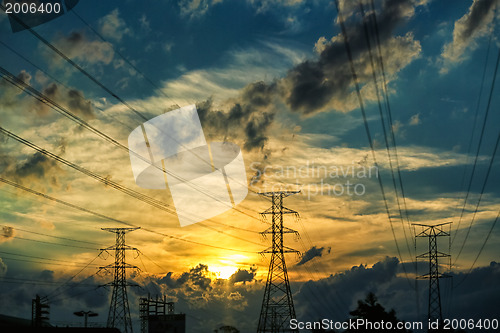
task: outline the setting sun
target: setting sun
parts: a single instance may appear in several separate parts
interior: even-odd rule
[[[238,269],[238,267],[234,266],[209,266],[209,270],[215,274],[218,278],[223,279],[229,279]]]

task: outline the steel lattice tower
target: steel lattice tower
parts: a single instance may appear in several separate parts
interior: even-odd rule
[[[429,280],[428,312],[428,320],[431,321],[439,320],[441,326],[442,318],[443,320],[442,314],[441,299],[440,294],[439,279],[450,277],[449,275],[439,273],[439,269],[438,258],[443,257],[450,257],[450,255],[438,251],[438,246],[437,237],[446,236],[450,237],[450,233],[443,230],[443,226],[451,224],[451,222],[434,225],[412,224],[415,226],[419,226],[424,229],[414,237],[427,237],[429,244],[428,243],[429,251],[417,256],[417,259],[428,259],[429,263],[429,273],[417,277],[417,279],[425,279]]]
[[[139,229],[138,227],[134,228],[102,228],[102,230],[108,231],[116,234],[116,244],[105,249],[101,249],[101,251],[114,251],[115,261],[114,263],[100,268],[114,271],[114,280],[106,285],[113,287],[111,300],[107,323],[107,327],[120,329],[122,333],[133,333],[126,287],[133,285],[126,282],[126,269],[138,269],[137,267],[126,263],[125,260],[125,250],[138,250],[125,244],[125,234],[132,231]]]
[[[296,231],[283,226],[283,214],[293,214],[298,215],[298,213],[283,206],[283,199],[291,195],[298,193],[300,191],[281,191],[277,192],[270,192],[258,193],[263,196],[271,198],[272,206],[260,214],[264,216],[268,214],[272,216],[272,224],[268,229],[260,234],[272,234],[272,246],[261,253],[271,253],[271,258],[261,311],[258,326],[257,333],[268,332],[299,332],[289,328],[289,321],[296,318],[284,255],[286,253],[298,253],[298,251],[292,249],[284,246],[283,237],[285,233],[293,233],[299,235]]]

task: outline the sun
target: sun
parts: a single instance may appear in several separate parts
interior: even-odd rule
[[[216,274],[217,277],[221,279],[228,279],[238,270],[238,266],[210,266],[210,271]]]
[[[243,263],[248,262],[248,257],[238,254],[234,254],[229,256],[226,256],[220,259],[214,264],[208,264],[209,271],[216,275],[220,279],[228,279],[241,267]]]

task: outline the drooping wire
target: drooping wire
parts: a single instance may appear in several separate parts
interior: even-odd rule
[[[131,227],[137,227],[137,225],[98,213],[86,208],[81,207],[59,199],[52,197],[48,195],[23,186],[14,182],[8,180],[0,177],[0,182],[4,183],[32,194],[39,196],[46,199],[63,205],[86,213],[91,214],[98,217]],[[165,237],[197,245],[218,249],[232,251],[234,252],[257,253],[252,251],[247,251],[236,249],[227,248],[215,245],[207,244],[175,236],[160,232],[147,228],[141,227],[140,230],[156,234]],[[75,245],[71,246],[75,248]]]
[[[196,190],[206,195],[211,197],[220,202],[227,204],[215,195],[199,189],[199,187],[179,176],[165,169],[151,163],[150,161],[139,154],[131,150],[106,134],[92,126],[86,121],[70,112],[60,105],[28,84],[24,82],[2,67],[0,65],[0,73],[2,73],[5,80],[10,83],[29,94],[43,103],[48,104],[51,108],[99,136],[109,142],[135,156],[156,168],[162,172],[167,174],[184,183]],[[243,211],[235,206],[235,210],[253,219],[259,220],[258,218]],[[157,201],[157,204],[169,206],[161,202]],[[100,177],[109,182],[111,182],[106,178]],[[158,206],[156,208],[165,209]],[[223,224],[219,222],[214,223]]]
[[[339,8],[339,4],[338,0],[335,0],[339,21],[341,27],[344,43],[349,61],[351,73],[356,90],[356,94],[358,99],[364,123],[365,130],[367,135],[375,167],[379,170],[371,134],[368,124],[363,100],[361,94],[357,75],[354,66],[353,58],[347,35],[346,28],[344,23],[343,16]],[[378,173],[378,181],[384,202],[385,209],[387,213],[396,247],[400,261],[402,262],[401,252],[397,240],[394,228],[385,193],[380,173]],[[410,284],[405,265],[402,265],[406,279],[411,288],[415,288]]]
[[[465,164],[462,176],[460,188],[461,193],[465,184],[466,173],[473,141],[474,136],[481,102],[488,65],[490,50],[495,28],[495,24],[493,24],[493,28],[489,37],[487,49],[484,64],[479,92],[475,110],[474,118],[473,122],[471,135],[469,141],[467,152],[467,160]],[[455,229],[453,240],[455,238],[459,230],[460,222]],[[459,205],[458,201],[455,210],[458,211]],[[496,20],[496,15],[494,15],[494,20]],[[457,199],[460,199],[460,193]]]
[[[479,250],[479,251],[471,265],[468,271],[462,280],[455,286],[454,285],[455,288],[459,286],[465,281],[472,271],[476,263],[483,251],[493,231],[500,216],[500,210],[490,228],[486,237]]]
[[[393,145],[398,178],[401,191],[401,195],[403,200],[403,205],[407,223],[410,234],[413,239],[415,257],[417,255],[416,250],[416,234],[411,232],[414,230],[411,225],[402,178],[398,154],[396,138],[394,131],[394,126],[392,116],[392,111],[390,102],[384,63],[379,30],[377,17],[377,13],[375,7],[374,0],[370,0],[370,5],[372,13],[369,17],[372,19],[375,33],[379,64],[382,74],[383,90],[383,94],[386,106],[385,110],[387,114],[389,122],[389,128]],[[420,309],[418,281],[415,278],[415,288],[417,316],[420,319]],[[418,260],[414,259],[414,263],[415,275],[418,276]],[[399,208],[399,201],[398,206]]]
[[[56,47],[26,24],[15,14],[10,14],[10,16],[42,42],[59,56],[92,81],[138,116],[145,121],[149,120],[145,116],[108,88],[88,72],[72,60]],[[178,175],[173,174],[169,171],[152,164],[151,162],[140,155],[130,151],[133,154],[140,159],[157,168],[161,171],[170,175],[177,179],[180,179]],[[206,160],[191,150],[187,150],[197,158],[211,167],[211,162]],[[185,146],[174,137],[173,137],[159,129],[164,134],[179,145]],[[209,195],[214,199],[226,205],[227,203],[221,200],[215,195]],[[190,182],[183,181],[191,187],[200,191],[200,189]],[[6,9],[0,2],[0,7],[5,13]],[[234,181],[238,182],[240,180],[231,178]],[[142,123],[140,126],[144,129],[144,125]],[[235,207],[234,209],[239,210]],[[244,214],[244,212],[240,211]]]
[[[494,89],[500,61],[500,48],[499,50],[496,62],[489,95],[482,127],[474,161],[467,189],[467,192],[464,201],[456,231],[455,236],[452,240],[452,245],[456,238],[459,228],[461,222],[464,214],[467,202],[470,192],[475,172],[480,151],[482,143],[490,109],[491,105],[492,98],[494,94]]]
[[[10,14],[10,16],[31,33],[43,43],[80,72],[90,79],[109,94],[118,100],[118,101],[144,120],[147,120],[144,115],[132,107],[116,94],[114,93],[96,78],[86,71],[80,66],[69,58],[61,51],[37,33],[26,24],[15,14]],[[116,52],[139,73],[149,81],[153,86],[157,86],[141,72],[117,50]],[[188,149],[188,151],[201,161],[212,167],[211,162],[206,160],[202,157],[193,151]],[[73,13],[103,40],[107,42],[104,37],[103,37],[98,33],[76,13]],[[157,129],[160,131],[179,145],[185,146],[175,138],[160,129]],[[178,176],[171,174],[171,172],[153,165],[154,167],[158,168],[162,172],[172,175],[174,178],[179,179]],[[240,179],[235,179],[227,175],[224,177],[229,177],[233,181],[241,184]],[[228,204],[222,201],[216,196],[209,195],[214,199],[223,203],[224,204]],[[145,159],[141,156],[136,156],[146,162],[151,165],[151,161]],[[186,183],[191,187],[201,192],[194,184]],[[162,89],[159,89],[160,93],[170,99]],[[5,13],[6,8],[0,2],[0,7]],[[256,194],[259,194],[249,187],[247,188]],[[244,214],[244,212],[239,210],[236,206],[234,209]],[[145,130],[144,129],[143,124],[139,125]],[[242,185],[247,186],[247,184],[243,184]]]
[[[388,135],[386,130],[386,126],[381,104],[380,95],[375,67],[373,58],[372,50],[368,28],[367,23],[365,17],[365,12],[362,0],[360,2],[360,9],[361,9],[363,25],[366,39],[372,72],[373,83],[374,83],[377,99],[379,113],[381,120],[381,125],[383,130],[383,134],[389,163],[391,174],[392,182],[395,194],[402,227],[403,231],[408,252],[411,258],[413,256],[411,251],[406,232],[404,221],[403,213],[401,207],[395,176],[392,160],[388,139]]]
[[[490,175],[496,154],[500,141],[500,132],[499,132],[493,151],[487,171],[485,178],[483,182],[480,194],[472,217],[471,222],[467,230],[467,232],[463,242],[461,246],[460,250],[455,259],[455,265],[464,248],[466,242],[470,233],[472,227],[475,221],[476,215],[478,211],[487,182]]]
[[[58,236],[51,235],[34,231],[32,231],[11,226],[7,225],[0,225],[0,227],[5,227],[20,231],[29,233],[37,235],[45,236],[58,239],[72,241],[70,242],[75,242],[91,244],[101,246],[102,248],[102,245],[98,243],[70,238]],[[4,236],[5,235],[0,235],[0,236]]]
[[[17,141],[26,145],[40,153],[72,168],[104,184],[120,191],[134,198],[144,202],[154,207],[165,211],[175,216],[175,212],[166,204],[153,198],[119,184],[105,177],[103,177],[91,171],[73,163],[59,156],[37,146],[29,141],[18,136],[0,126],[0,132]],[[217,231],[219,233],[224,234],[237,239],[259,245],[258,243],[230,234],[228,234],[223,231],[218,230],[210,226],[200,224],[200,226],[208,229]]]

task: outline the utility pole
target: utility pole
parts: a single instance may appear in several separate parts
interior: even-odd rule
[[[258,326],[258,333],[270,332],[274,333],[279,332],[299,332],[289,328],[290,320],[296,318],[284,255],[286,253],[300,253],[288,247],[284,246],[283,237],[285,233],[293,233],[298,235],[297,231],[287,228],[283,226],[283,214],[290,214],[298,215],[297,212],[283,206],[283,199],[301,191],[279,191],[277,192],[268,192],[258,193],[262,196],[271,198],[272,206],[260,214],[264,216],[268,214],[272,216],[272,224],[268,229],[261,233],[263,235],[272,234],[272,246],[260,253],[271,253],[271,258]]]
[[[32,299],[32,326],[36,328],[40,328],[46,326],[49,320],[49,311],[50,307],[47,302],[47,297],[41,297],[38,295],[36,295],[35,299]]]
[[[450,237],[450,233],[443,230],[443,226],[451,224],[450,222],[435,225],[413,224],[411,225],[422,227],[422,231],[414,237],[428,237],[428,252],[422,254],[415,257],[418,259],[428,259],[429,265],[429,273],[417,277],[417,279],[424,279],[429,280],[428,317],[429,324],[438,320],[440,326],[443,320],[441,302],[439,282],[439,278],[447,278],[451,276],[439,273],[439,267],[438,258],[443,257],[449,257],[451,255],[438,251],[438,245],[437,238],[444,236]],[[433,330],[430,327],[429,331]]]
[[[138,267],[129,264],[125,262],[125,250],[138,250],[127,245],[125,245],[125,234],[132,231],[139,229],[139,227],[133,228],[103,228],[101,229],[116,234],[116,244],[100,251],[114,251],[115,263],[99,268],[102,269],[114,271],[114,280],[106,285],[113,287],[111,300],[107,323],[107,327],[120,329],[122,333],[133,333],[126,287],[129,286],[137,286],[126,282],[126,269],[138,269]]]

